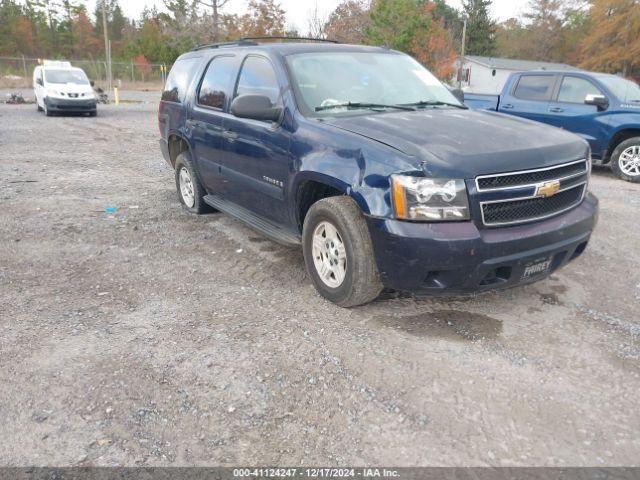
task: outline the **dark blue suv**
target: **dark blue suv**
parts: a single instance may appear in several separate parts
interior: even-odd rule
[[[469,110],[424,67],[407,55],[384,48],[316,42],[261,43],[245,38],[237,42],[203,46],[178,57],[167,80],[158,112],[162,154],[174,169],[179,200],[190,213],[219,210],[233,216],[276,241],[289,245],[302,245],[307,271],[320,294],[341,306],[355,306],[375,299],[384,287],[422,294],[468,293],[513,286],[544,278],[584,252],[597,218],[597,199],[588,192],[590,153],[587,143],[571,133],[523,119],[490,112]]]

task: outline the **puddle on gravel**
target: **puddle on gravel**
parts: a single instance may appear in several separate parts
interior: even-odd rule
[[[463,340],[474,341],[485,339],[495,339],[502,333],[503,321],[481,314],[463,311],[451,310],[438,310],[420,315],[399,317],[392,316],[376,317],[375,321],[381,325],[398,330],[420,337],[428,337],[459,341]]]

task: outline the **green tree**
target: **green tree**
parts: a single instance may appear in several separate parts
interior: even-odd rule
[[[95,27],[95,32],[98,37],[103,37],[102,7],[104,3],[106,16],[109,39],[117,41],[123,39],[123,32],[125,29],[127,21],[117,0],[97,0],[95,6],[94,15],[96,20]]]
[[[424,15],[418,0],[376,0],[370,12],[370,22],[365,29],[364,39],[366,43],[377,45],[387,45],[392,48],[406,52],[412,52],[412,41],[417,31],[429,29],[429,17]]]
[[[0,3],[0,55],[8,56],[20,53],[17,45],[18,37],[14,32],[15,26],[19,18],[23,16],[22,7],[12,0],[2,0]],[[19,29],[24,31],[24,27]],[[31,22],[29,22],[29,26],[31,27]]]
[[[461,40],[462,35],[463,21],[460,16],[460,13],[454,8],[448,5],[445,0],[435,0],[432,2],[435,6],[433,13],[434,17],[443,20],[445,29],[449,31],[452,38],[457,40]]]
[[[463,0],[463,12],[467,19],[466,45],[465,52],[470,55],[493,56],[496,52],[496,23],[491,17],[489,12],[492,2],[491,0]]]
[[[530,31],[522,23],[518,18],[511,18],[497,25],[496,30],[496,55],[503,58],[526,59],[531,59],[530,44]]]

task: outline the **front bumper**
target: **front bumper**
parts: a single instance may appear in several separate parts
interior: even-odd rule
[[[470,293],[505,288],[538,280],[549,275],[580,255],[584,250],[597,221],[598,199],[589,193],[581,204],[568,212],[546,220],[523,225],[479,230],[473,222],[441,223],[416,223],[371,217],[366,217],[382,282],[386,287],[420,294],[435,295]],[[549,269],[542,274],[523,278],[525,270],[530,264],[547,259],[551,261]]]
[[[96,111],[97,107],[96,108],[97,103],[95,99],[62,99],[47,97],[45,100],[48,110],[58,112],[89,112]]]

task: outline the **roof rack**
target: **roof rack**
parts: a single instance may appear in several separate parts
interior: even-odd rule
[[[321,42],[332,43],[336,44],[341,43],[337,40],[307,37],[289,36],[260,36],[256,37],[244,37],[240,40],[256,41],[265,40],[289,40],[304,41]]]
[[[259,45],[258,41],[269,40],[287,40],[302,41],[321,42],[337,44],[341,42],[331,39],[324,39],[307,37],[275,36],[260,36],[258,37],[244,37],[240,39],[232,41],[223,42],[208,44],[203,44],[195,47],[190,51],[195,51],[212,48],[218,48],[232,46],[255,46]]]
[[[195,51],[212,48],[218,48],[230,46],[257,46],[257,43],[245,38],[234,41],[221,42],[209,44],[202,44],[195,47],[190,51]]]

